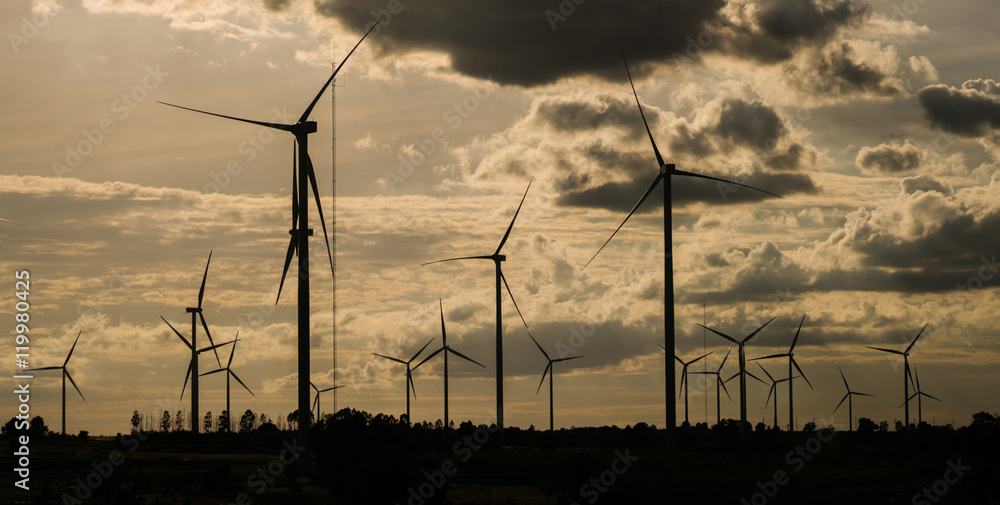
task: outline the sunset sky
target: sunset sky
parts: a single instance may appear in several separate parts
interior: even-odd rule
[[[0,260],[10,288],[0,310],[14,321],[14,271],[31,272],[31,367],[60,365],[81,330],[69,369],[88,401],[68,391],[68,432],[126,432],[133,409],[147,413],[190,408],[179,396],[190,354],[159,316],[186,332],[208,254],[213,251],[203,308],[216,341],[241,336],[232,367],[257,396],[233,389],[233,410],[284,416],[296,408],[295,279],[274,306],[290,222],[292,135],[166,107],[157,100],[262,121],[294,122],[347,51],[382,12],[383,22],[348,61],[336,81],[338,383],[337,406],[398,415],[405,411],[404,366],[371,356],[373,352],[407,359],[431,338],[441,344],[438,299],[442,298],[451,346],[487,367],[450,360],[450,414],[454,421],[492,422],[495,386],[493,265],[483,260],[418,266],[437,259],[494,252],[530,180],[532,185],[505,248],[504,272],[532,334],[551,353],[586,357],[555,365],[556,427],[664,424],[662,199],[651,198],[591,265],[581,270],[655,177],[658,169],[621,61],[624,50],[653,135],[666,160],[684,170],[740,181],[785,196],[783,200],[688,178],[674,180],[673,219],[677,354],[685,361],[714,350],[691,371],[717,367],[729,343],[701,330],[699,323],[740,338],[773,317],[778,318],[747,346],[749,358],[786,351],[800,319],[806,315],[795,356],[816,390],[795,382],[797,423],[847,424],[846,410],[830,415],[845,391],[837,369],[842,366],[853,390],[877,395],[856,399],[854,415],[890,423],[902,418],[902,360],[864,346],[903,349],[929,323],[910,356],[926,392],[944,401],[924,401],[924,421],[967,425],[975,412],[1000,409],[1000,325],[1000,86],[997,82],[1000,3],[968,0],[805,0],[517,1],[472,4],[461,0],[15,1],[0,4],[7,47],[0,49],[5,119],[0,125],[0,216],[25,225],[0,224]],[[504,293],[506,425],[548,427],[548,395],[535,392],[546,364]],[[330,269],[314,209],[312,380],[322,388],[334,385]],[[309,139],[328,227],[333,225],[330,91],[311,114],[320,129]],[[442,364],[437,358],[415,372],[414,421],[442,418]],[[59,373],[39,372],[32,383],[32,411],[59,430]],[[691,421],[715,420],[714,381],[692,378]],[[202,379],[201,413],[226,408],[222,374]],[[748,385],[748,420],[772,422],[766,385]],[[723,401],[723,417],[739,417],[736,381]],[[13,322],[8,333],[7,371],[14,375]],[[779,422],[787,423],[787,387],[779,391]],[[764,364],[776,379],[788,376],[784,361]],[[202,355],[201,370],[216,368],[215,357]],[[5,397],[5,417],[15,413],[13,396]],[[335,405],[329,392],[320,400],[326,413]],[[735,350],[722,374],[736,373]]]

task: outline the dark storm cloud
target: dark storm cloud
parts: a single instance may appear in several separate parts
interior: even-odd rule
[[[533,113],[542,123],[562,133],[585,132],[609,126],[614,126],[627,129],[627,133],[632,137],[647,136],[637,104],[633,100],[607,95],[599,95],[591,99],[569,98],[556,97],[539,102]],[[646,107],[643,112],[649,124],[655,125],[662,119],[658,109]]]
[[[906,144],[901,146],[897,145],[882,144],[875,147],[863,147],[859,152],[855,162],[857,167],[868,173],[893,175],[914,170],[920,167],[922,160],[922,156],[919,150],[911,144]]]
[[[895,96],[903,91],[890,75],[863,62],[859,62],[850,44],[845,42],[837,47],[819,63],[817,69],[818,75],[828,88],[836,89],[840,94],[848,95],[859,94],[869,94],[886,97]]]
[[[924,174],[919,176],[910,177],[903,180],[901,184],[903,193],[908,194],[912,194],[918,191],[936,191],[946,196],[950,196],[955,192],[952,186],[938,180],[932,176]]]
[[[734,144],[752,148],[763,148],[770,142],[774,142],[782,136],[783,123],[774,109],[757,100],[750,102],[739,99],[728,99],[723,104],[715,130],[716,134],[728,140]]]
[[[941,84],[929,86],[920,90],[918,94],[919,102],[932,126],[938,127],[959,135],[971,137],[980,137],[989,135],[991,131],[1000,127],[1000,92],[995,81],[991,80],[976,79],[964,82],[960,89]]]
[[[629,0],[617,2],[586,2],[578,5],[574,2],[553,0],[513,0],[505,2],[470,2],[462,0],[447,0],[434,3],[388,0],[315,0],[316,10],[322,15],[339,18],[360,32],[381,16],[383,25],[372,40],[383,50],[398,54],[410,50],[439,50],[451,55],[453,69],[466,75],[492,78],[500,83],[530,86],[550,83],[564,77],[587,74],[604,76],[617,81],[624,77],[619,47],[624,49],[635,72],[642,75],[644,63],[667,60],[676,52],[683,52],[688,40],[704,30],[705,23],[717,19],[726,0]]]
[[[264,7],[269,10],[276,11],[280,11],[286,9],[290,4],[292,0],[263,0]]]
[[[756,3],[756,19],[733,19],[727,27],[727,33],[723,40],[724,52],[737,55],[764,63],[776,63],[790,59],[797,48],[804,46],[821,47],[831,40],[841,28],[860,23],[870,15],[870,7],[862,3],[851,1],[771,0]],[[744,12],[753,12],[744,7]]]

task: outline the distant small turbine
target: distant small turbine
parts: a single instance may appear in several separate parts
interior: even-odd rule
[[[690,372],[694,374],[715,375],[717,378],[716,385],[717,393],[716,391],[717,403],[717,424],[721,424],[721,395],[720,388],[725,391],[731,402],[731,398],[725,386],[725,382],[721,378],[721,371],[732,350],[731,346],[726,355],[719,365],[716,371],[712,372],[707,371],[695,372]]]
[[[331,391],[344,387],[344,385],[336,386],[328,388],[323,389],[319,389],[315,384],[310,381],[309,384],[316,392],[315,399],[313,403],[312,408],[316,413],[316,419],[318,422],[321,418],[322,413],[320,407],[320,393]]]
[[[904,351],[900,351],[889,349],[867,346],[865,347],[872,349],[904,356],[904,398],[905,412],[904,416],[905,422],[905,426],[909,428],[909,407],[908,403],[910,398],[909,391],[909,385],[913,381],[908,360],[909,353],[923,332],[929,324],[928,322],[917,334],[912,341]]]
[[[420,366],[437,355],[443,352],[444,366],[444,429],[449,428],[449,397],[448,393],[449,389],[448,374],[448,353],[452,353],[461,358],[485,368],[482,364],[456,351],[448,346],[447,343],[445,324],[443,313],[443,304],[439,298],[439,307],[441,316],[441,323],[443,346],[421,361],[418,365],[412,368],[415,370]]]
[[[66,368],[82,332],[81,330],[75,340],[73,345],[62,366],[52,366],[25,370],[28,371],[56,370],[57,369],[62,370],[62,434],[66,435],[66,379],[68,378],[83,400],[87,401]]]
[[[736,344],[738,348],[740,387],[740,394],[741,398],[740,405],[740,413],[741,419],[740,430],[742,434],[744,427],[747,422],[746,417],[746,380],[745,375],[753,375],[746,371],[746,365],[745,344],[767,326],[771,322],[775,319],[775,316],[740,341],[723,333],[703,325],[698,325]],[[753,377],[759,381],[759,378]]]
[[[688,411],[688,392],[689,380],[687,382],[688,366],[704,358],[713,353],[711,352],[687,362],[685,362],[674,354],[675,360],[683,365],[680,387],[683,391],[685,406],[685,417],[684,421],[690,425]],[[669,361],[669,356],[674,353],[667,352],[665,361]],[[672,391],[668,396],[668,401],[672,401]],[[660,345],[661,349],[667,350],[663,345]],[[667,367],[668,373],[673,367]],[[680,396],[680,391],[678,396]]]
[[[847,392],[833,412],[835,414],[844,401],[847,400],[849,405],[849,431],[853,431],[853,416],[852,399],[853,395],[866,396],[875,396],[865,393],[855,392],[851,390],[841,369],[838,367],[846,388]]]
[[[550,409],[550,431],[554,431],[554,398],[553,387],[554,369],[553,364],[557,362],[561,362],[581,358],[585,356],[576,356],[554,359],[550,358],[534,337],[529,332],[529,336],[539,349],[548,361],[536,393],[537,396],[547,374],[551,370],[549,377]]]
[[[814,389],[806,376],[795,360],[793,351],[798,338],[803,323],[806,315],[803,315],[788,352],[787,353],[777,354],[751,359],[753,361],[771,359],[783,357],[788,357],[788,376],[792,378],[793,372],[792,367],[794,367],[811,388]],[[793,380],[788,380],[789,384],[789,423],[790,431],[795,431],[795,422],[793,406]]]
[[[248,387],[236,374],[231,368],[239,333],[237,332],[233,345],[229,359],[225,367],[200,374],[203,376],[221,372],[227,372],[226,377],[226,411],[229,417],[229,426],[226,426],[227,433],[232,431],[232,424],[233,412],[231,409],[230,395],[231,397],[230,377],[235,378],[252,396],[256,396]]]
[[[411,424],[410,409],[410,392],[412,388],[414,400],[416,397],[415,389],[412,378],[412,371],[410,365],[424,350],[433,340],[433,338],[413,355],[408,361],[404,361],[401,359],[375,353],[371,353],[376,356],[403,364],[406,366],[406,382],[404,386],[406,397],[406,410],[407,422]]]
[[[909,399],[917,398],[918,402],[918,426],[922,421],[922,397],[925,396],[940,402],[943,401],[929,394],[923,392],[920,385],[919,377],[914,366],[913,368],[913,373],[916,383],[916,391],[911,395]],[[905,402],[899,406],[902,407],[906,404]]]

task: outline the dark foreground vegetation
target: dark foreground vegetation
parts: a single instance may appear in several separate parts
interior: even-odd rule
[[[464,423],[449,431],[423,425],[410,427],[391,417],[344,409],[316,424],[304,443],[295,431],[283,431],[269,423],[241,433],[136,432],[116,437],[42,435],[43,423],[35,423],[30,442],[30,491],[24,492],[7,479],[0,496],[1,503],[62,504],[390,504],[622,504],[717,503],[740,504],[987,504],[1000,503],[1000,416],[979,412],[970,426],[956,430],[925,425],[901,431],[882,431],[873,423],[860,423],[863,430],[851,433],[823,429],[795,432],[755,430],[742,439],[735,420],[710,428],[704,425],[680,428],[677,452],[665,452],[665,432],[641,423],[630,427],[577,428],[550,432],[508,428],[501,446],[499,433],[491,427]],[[5,428],[4,445],[17,451],[17,436],[28,433]],[[307,461],[295,460],[306,446]]]

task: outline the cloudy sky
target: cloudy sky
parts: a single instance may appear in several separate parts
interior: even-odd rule
[[[107,434],[126,430],[131,413],[189,408],[178,398],[190,354],[159,317],[185,330],[209,252],[213,253],[203,307],[216,340],[241,336],[232,367],[257,396],[234,390],[233,409],[285,415],[295,408],[295,282],[274,306],[290,221],[292,136],[158,105],[162,101],[265,121],[294,122],[345,53],[378,16],[384,20],[342,69],[336,85],[336,223],[332,215],[332,108],[329,91],[311,114],[320,130],[309,139],[328,227],[336,227],[337,271],[337,406],[400,415],[404,410],[404,368],[370,353],[408,358],[433,337],[440,346],[438,299],[442,298],[451,346],[488,367],[451,360],[451,417],[481,423],[493,419],[495,381],[493,268],[486,261],[420,265],[437,259],[494,252],[530,180],[530,189],[506,246],[504,272],[531,332],[550,353],[586,357],[556,366],[556,426],[664,424],[662,198],[651,198],[589,267],[582,269],[654,178],[658,168],[628,83],[620,51],[626,54],[650,128],[664,157],[680,169],[736,180],[784,195],[783,199],[687,178],[674,180],[672,227],[678,357],[689,359],[715,351],[692,368],[717,367],[728,348],[724,339],[702,332],[699,322],[736,337],[776,318],[748,347],[749,357],[784,352],[804,314],[796,356],[816,390],[796,387],[797,421],[846,424],[846,412],[831,413],[844,392],[837,368],[842,367],[853,389],[877,395],[857,402],[854,414],[892,422],[902,418],[902,363],[865,345],[902,349],[928,323],[911,356],[925,391],[945,401],[924,403],[924,419],[965,426],[974,412],[999,408],[1000,342],[994,308],[1000,300],[1000,84],[996,83],[999,5],[977,1],[836,0],[555,2],[517,1],[471,7],[457,0],[426,2],[367,0],[16,1],[0,5],[7,46],[0,51],[6,118],[0,125],[0,216],[25,224],[0,228],[0,258],[11,288],[2,312],[15,313],[14,271],[30,270],[31,366],[59,365],[81,331],[69,368],[88,401],[70,393],[68,430]],[[546,364],[504,294],[507,425],[546,426],[547,395],[534,393]],[[322,387],[334,385],[331,275],[314,255],[312,380]],[[435,359],[415,372],[414,420],[441,419],[442,364]],[[58,428],[59,373],[43,372],[33,382],[32,410]],[[692,380],[692,422],[714,417],[714,387]],[[224,408],[224,382],[217,375],[203,379],[201,410],[217,413]],[[772,422],[765,385],[748,386],[749,418]],[[723,416],[738,417],[738,403],[723,400]],[[783,425],[788,420],[785,389],[779,397]],[[773,361],[767,368],[778,379],[788,371]],[[215,356],[202,356],[202,370],[215,368]],[[325,250],[318,229],[310,250]]]

